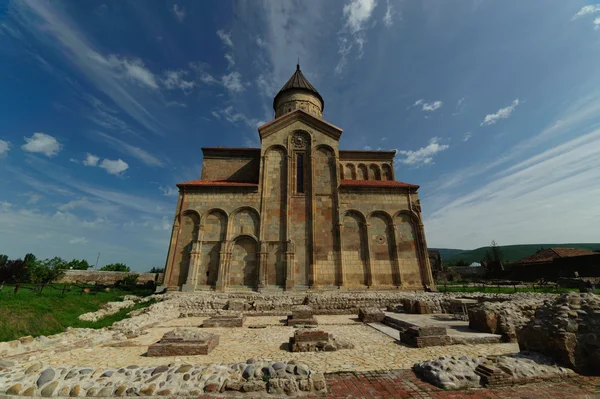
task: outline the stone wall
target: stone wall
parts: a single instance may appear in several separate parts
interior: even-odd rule
[[[91,270],[67,270],[64,276],[56,282],[59,283],[74,283],[78,282],[83,283],[94,283],[99,284],[112,285],[127,276],[133,274],[138,274],[139,276],[137,280],[138,285],[151,281],[155,281],[161,284],[164,276],[163,273],[148,273],[101,271]]]

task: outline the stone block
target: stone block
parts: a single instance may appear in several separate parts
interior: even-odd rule
[[[400,338],[401,342],[414,347],[420,348],[434,346],[445,346],[454,344],[452,337],[448,336],[446,329],[447,328],[435,326],[424,326],[422,327],[411,327],[401,333]]]
[[[206,328],[227,327],[225,328],[243,327],[244,317],[240,315],[215,315],[208,319],[203,322],[202,327]]]
[[[227,309],[229,310],[241,312],[245,310],[245,302],[241,300],[235,300],[233,299],[228,301],[227,305]]]
[[[292,318],[297,319],[312,319],[314,315],[314,313],[312,307],[304,305],[299,305],[301,306],[297,306],[292,309]]]
[[[294,334],[294,338],[296,342],[319,341],[328,341],[330,335],[326,332],[321,330],[311,330],[299,329],[301,330],[296,330]]]
[[[360,308],[358,314],[359,320],[365,323],[382,322],[385,317],[385,315],[380,309],[376,308]]]
[[[219,343],[219,336],[215,334],[203,332],[193,329],[176,329],[165,334],[160,341],[149,346],[147,356],[175,356],[198,355],[205,355],[210,353]]]
[[[306,319],[297,319],[293,318],[290,316],[288,316],[287,323],[288,326],[307,325],[318,325],[318,321],[314,318]]]

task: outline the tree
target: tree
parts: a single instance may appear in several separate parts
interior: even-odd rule
[[[37,259],[35,255],[31,253],[27,253],[29,254],[26,254],[23,260],[23,261],[29,265],[32,265]]]
[[[33,283],[46,284],[59,279],[64,275],[67,269],[67,262],[59,257],[54,257],[54,258],[41,261],[36,261],[29,265],[29,280]]]
[[[8,256],[3,254],[0,254],[0,267],[3,267],[8,261]]]
[[[468,266],[468,264],[465,260],[461,259],[456,262],[456,266]]]
[[[90,266],[86,259],[82,260],[73,259],[73,260],[67,263],[67,265],[68,269],[81,270],[86,270],[90,268]]]
[[[130,268],[126,265],[122,263],[115,263],[111,264],[108,264],[98,270],[103,271],[111,271],[126,272],[130,272]]]
[[[485,259],[489,262],[499,263],[503,261],[503,256],[504,256],[501,249],[493,239],[487,251],[486,249]]]
[[[16,283],[27,282],[29,277],[29,272],[27,263],[20,259],[12,260],[6,260],[4,263],[2,257],[0,257],[0,282],[5,282]]]
[[[164,270],[166,269],[157,267],[152,267],[150,271],[150,273],[164,273]]]

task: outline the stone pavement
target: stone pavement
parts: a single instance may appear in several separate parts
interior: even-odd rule
[[[409,398],[432,399],[499,399],[508,398],[531,399],[535,398],[550,399],[566,398],[571,399],[583,399],[600,398],[600,377],[585,377],[579,376],[563,381],[552,383],[536,383],[491,389],[478,389],[445,391],[418,379],[411,370],[396,370],[392,371],[330,374],[325,376],[329,393],[325,396],[303,396],[304,399],[344,399],[373,398],[388,399]],[[200,399],[232,398],[230,395],[225,396],[200,396],[195,398]],[[254,397],[250,394],[245,394],[245,398]]]
[[[169,320],[147,329],[148,333],[128,340],[110,342],[86,348],[81,348],[55,353],[40,353],[28,361],[40,361],[55,366],[93,365],[97,367],[123,367],[131,365],[146,366],[161,364],[178,363],[200,364],[245,362],[249,358],[277,361],[295,360],[305,364],[314,370],[326,373],[349,371],[362,371],[410,369],[414,363],[437,358],[442,355],[455,356],[465,355],[474,357],[518,352],[518,345],[511,344],[456,345],[449,347],[412,348],[402,345],[387,335],[357,321],[356,317],[351,315],[338,315],[334,316],[316,316],[320,328],[340,339],[354,343],[355,348],[334,352],[316,352],[292,353],[288,351],[288,342],[295,329],[283,325],[284,316],[247,317],[242,328],[210,328],[201,330],[220,335],[220,344],[209,355],[187,356],[177,356],[154,358],[145,356],[148,346],[156,342],[167,332],[177,327],[199,327],[205,318],[193,317]],[[248,328],[248,326],[266,326],[263,328]]]

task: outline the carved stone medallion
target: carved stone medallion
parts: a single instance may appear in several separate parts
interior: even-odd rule
[[[294,148],[298,149],[302,149],[306,147],[306,139],[303,134],[299,133],[297,133],[293,136],[292,140],[292,144]]]

